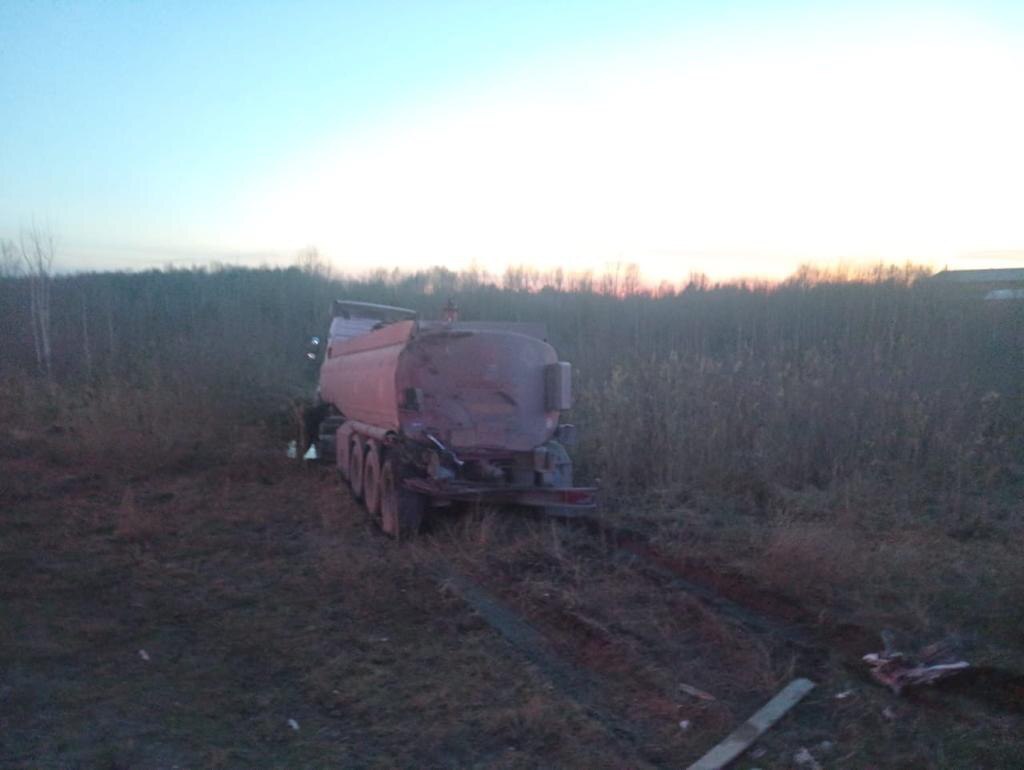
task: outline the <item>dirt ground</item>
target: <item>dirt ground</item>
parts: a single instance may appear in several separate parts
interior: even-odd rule
[[[382,537],[329,469],[299,467],[270,453],[242,463],[125,475],[66,466],[31,442],[10,440],[3,447],[0,480],[0,766],[20,768],[369,767],[607,768],[684,767],[707,751],[796,675],[814,679],[818,687],[736,763],[737,768],[793,767],[802,748],[822,767],[1020,767],[1024,759],[1024,722],[1012,680],[935,688],[900,699],[870,681],[851,657],[870,641],[867,630],[833,623],[823,630],[804,608],[787,608],[756,592],[730,591],[633,548],[610,542],[604,534],[502,510],[439,514],[430,534],[402,545]],[[979,697],[978,689],[1007,694],[1006,699]]]

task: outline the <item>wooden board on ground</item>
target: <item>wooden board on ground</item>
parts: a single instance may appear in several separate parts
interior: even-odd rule
[[[815,685],[810,680],[799,678],[791,682],[751,717],[700,759],[690,766],[688,770],[719,770],[735,759],[743,752],[761,735],[802,699]]]

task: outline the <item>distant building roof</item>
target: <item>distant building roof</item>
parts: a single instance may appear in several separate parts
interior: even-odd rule
[[[995,289],[988,292],[983,299],[988,300],[995,300],[999,301],[1006,300],[1024,300],[1024,289]]]
[[[1024,267],[1018,268],[983,269],[965,270],[944,270],[932,276],[932,280],[957,283],[991,283],[1014,282],[1024,282]]]

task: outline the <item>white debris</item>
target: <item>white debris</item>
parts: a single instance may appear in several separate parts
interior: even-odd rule
[[[305,460],[318,460],[318,455],[315,443],[310,445],[309,449],[305,453],[302,458]]]
[[[842,700],[847,698],[854,694],[854,690],[850,689],[837,693],[835,696],[836,699]]]
[[[691,725],[691,721],[684,719],[679,722],[678,724],[681,730],[685,731],[689,729]]]
[[[300,728],[298,722],[294,719],[289,718],[287,722],[288,727],[297,732]]]
[[[297,443],[294,439],[288,443],[286,451],[286,455],[288,459],[296,459],[298,451],[297,448]]]
[[[863,660],[872,667],[871,674],[878,681],[888,686],[897,696],[907,686],[932,683],[937,680],[968,668],[970,664],[965,661],[927,665],[915,662],[898,652],[890,654],[886,653],[871,653],[863,656]]]
[[[793,761],[797,766],[809,770],[822,770],[821,766],[807,748],[801,748],[794,754]]]
[[[150,661],[150,657],[144,649],[140,649],[138,652],[139,657],[144,661]]]
[[[871,676],[881,683],[886,685],[898,696],[906,686],[929,684],[970,667],[970,663],[956,658],[954,640],[944,640],[923,648],[915,658],[896,650],[894,633],[884,629],[882,636],[884,652],[865,654],[862,659],[871,667]]]
[[[712,695],[691,685],[684,683],[679,683],[679,689],[688,694],[699,699],[707,701],[713,701],[717,699]]]

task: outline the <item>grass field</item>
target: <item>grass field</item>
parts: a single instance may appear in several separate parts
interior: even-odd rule
[[[53,379],[36,374],[24,280],[0,280],[2,396],[0,400],[0,561],[5,579],[0,596],[0,762],[13,767],[363,766],[606,767],[678,766],[693,760],[798,673],[820,682],[817,691],[758,745],[767,753],[738,766],[787,767],[802,746],[827,767],[1020,767],[1024,660],[1024,568],[1017,545],[1024,533],[1024,312],[1018,303],[986,303],[927,284],[913,269],[842,277],[804,274],[778,287],[693,283],[680,291],[643,292],[636,284],[513,271],[495,286],[475,274],[431,273],[334,280],[314,271],[225,271],[63,276],[53,283]],[[576,367],[579,478],[600,484],[606,521],[641,533],[662,567],[814,640],[815,653],[793,646],[773,627],[756,629],[709,606],[593,535],[499,510],[445,517],[426,538],[400,549],[378,535],[329,472],[288,463],[281,452],[293,424],[293,401],[308,392],[314,372],[303,368],[303,337],[323,331],[329,299],[339,296],[413,306],[432,313],[453,293],[467,318],[542,320],[559,352]],[[909,650],[950,639],[980,673],[901,699],[870,682],[856,659],[879,648],[885,627]],[[537,660],[502,637],[438,575],[452,568],[537,630],[549,652]],[[687,696],[680,682],[713,694],[713,702]]]

